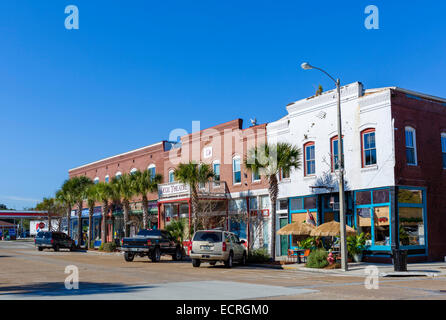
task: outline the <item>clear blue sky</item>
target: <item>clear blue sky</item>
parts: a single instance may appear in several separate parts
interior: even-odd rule
[[[191,131],[191,121],[200,119],[202,128],[241,117],[247,122],[251,116],[263,123],[275,120],[285,115],[285,104],[313,94],[320,82],[326,90],[333,85],[317,71],[302,71],[299,66],[304,60],[323,67],[346,83],[362,81],[366,88],[396,86],[445,97],[446,52],[446,3],[442,1],[240,1],[226,0],[162,1],[136,0],[132,1],[68,0],[47,1],[27,0],[2,0],[0,4],[0,105],[1,114],[0,202],[17,209],[32,206],[44,196],[52,196],[66,178],[70,168],[169,138],[170,129],[181,128]],[[364,26],[364,8],[371,3],[380,9],[380,30],[367,30]],[[80,12],[80,30],[65,30],[65,5],[76,4]]]

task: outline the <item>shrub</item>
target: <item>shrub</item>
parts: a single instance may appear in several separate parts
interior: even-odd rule
[[[306,267],[313,268],[323,268],[327,266],[329,264],[327,260],[328,254],[328,252],[324,249],[317,249],[319,250],[312,251],[308,257],[308,261],[307,262]]]
[[[107,252],[114,252],[116,248],[116,244],[113,242],[108,242],[110,243],[105,243],[103,247],[103,250]]]
[[[100,245],[98,250],[101,251],[105,250],[104,249],[104,245],[102,242],[101,245]]]
[[[248,261],[251,262],[256,263],[267,262],[271,260],[271,256],[268,253],[267,249],[263,248],[259,248],[259,249],[250,250],[248,256]]]

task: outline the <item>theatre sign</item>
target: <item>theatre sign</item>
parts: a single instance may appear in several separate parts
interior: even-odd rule
[[[189,196],[190,192],[190,187],[186,184],[181,183],[177,182],[173,182],[175,183],[160,184],[158,189],[159,193],[159,199],[166,198],[182,196]]]

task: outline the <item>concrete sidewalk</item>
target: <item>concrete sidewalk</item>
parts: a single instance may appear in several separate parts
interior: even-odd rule
[[[360,262],[362,263],[348,263],[349,271],[345,272],[339,269],[320,269],[306,268],[304,263],[300,264],[294,264],[282,265],[282,269],[310,272],[343,275],[366,276],[370,275],[370,267],[377,267],[380,277],[393,276],[427,276],[429,277],[446,276],[446,262],[436,262],[416,263],[408,264],[407,267],[408,273],[395,273],[393,265],[391,264],[365,263]]]

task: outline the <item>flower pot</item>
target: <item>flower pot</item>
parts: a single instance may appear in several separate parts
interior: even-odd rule
[[[361,262],[362,260],[363,254],[361,253],[355,253],[357,254],[353,254],[353,258],[354,262]]]

